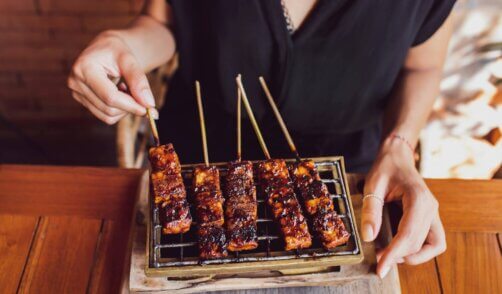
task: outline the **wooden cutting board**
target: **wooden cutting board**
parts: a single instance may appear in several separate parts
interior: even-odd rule
[[[397,267],[393,267],[384,280],[380,279],[375,273],[376,260],[375,248],[383,247],[390,241],[391,231],[387,213],[384,210],[384,220],[381,233],[377,241],[363,244],[364,260],[361,264],[330,268],[313,268],[309,273],[292,271],[284,272],[270,271],[233,275],[219,275],[190,278],[159,278],[147,277],[144,271],[146,264],[145,254],[146,236],[146,225],[142,223],[141,216],[146,215],[147,201],[146,194],[141,197],[138,207],[138,222],[134,225],[132,252],[129,276],[129,289],[131,293],[192,293],[227,290],[258,289],[288,287],[327,286],[336,286],[336,293],[400,293],[400,287]],[[358,226],[360,221],[362,202],[362,176],[348,175],[348,179]],[[228,293],[240,293],[244,291],[232,291]],[[263,291],[253,291],[259,294]]]

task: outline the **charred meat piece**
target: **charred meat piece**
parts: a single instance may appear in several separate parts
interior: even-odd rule
[[[314,215],[318,213],[322,214],[323,213],[329,212],[334,210],[333,202],[331,198],[328,190],[325,184],[320,180],[313,180],[311,184],[298,190],[301,198],[308,215]]]
[[[310,247],[312,244],[311,236],[308,230],[307,223],[302,213],[300,205],[297,199],[285,161],[278,159],[265,160],[258,165],[258,173],[261,186],[267,196],[267,202],[282,233],[285,243],[285,250],[301,249]]]
[[[172,175],[181,174],[181,166],[177,155],[172,144],[165,144],[167,145],[162,145],[155,147],[150,148],[149,153],[149,158],[153,171],[161,171],[167,174]]]
[[[167,175],[161,171],[156,172],[152,172],[151,176],[151,180],[153,188],[154,202],[156,204],[181,200],[186,198],[186,192],[182,177],[178,174],[174,175]]]
[[[347,242],[350,235],[346,230],[344,223],[335,211],[333,201],[326,186],[322,181],[316,168],[315,163],[311,160],[304,160],[290,165],[290,171],[295,187],[300,195],[306,211],[313,221],[313,227],[316,234],[320,239],[323,245],[327,249],[332,249]]]
[[[222,189],[220,187],[219,170],[214,166],[205,167],[207,166],[198,166],[194,168],[193,177],[193,181],[194,193],[196,194],[200,192],[204,192],[219,191]]]
[[[341,218],[337,215],[335,211],[332,211],[327,213],[315,215],[313,218],[313,225],[314,229],[318,235],[323,245],[327,249],[332,249],[336,247],[344,244],[348,242],[350,235],[345,228],[345,226]]]
[[[197,231],[198,237],[199,257],[204,260],[227,257],[227,244],[224,227],[224,212],[223,205],[225,200],[222,196],[220,188],[219,171],[216,167],[197,166],[194,170],[193,175],[193,182],[194,196],[196,204],[196,212],[198,223],[198,229]]]
[[[202,224],[206,225],[223,226],[224,222],[224,212],[223,207],[224,199],[221,195],[221,192],[214,191],[212,192],[201,192],[196,195],[196,214],[198,221]]]
[[[159,217],[162,224],[162,230],[163,234],[176,234],[183,233],[187,232],[190,228],[192,221],[190,213],[189,205],[185,199],[170,203],[162,203],[159,212]]]
[[[204,260],[220,258],[225,258],[228,254],[226,248],[227,244],[226,243],[225,229],[221,226],[209,225],[199,226],[197,231],[198,239],[199,257]]]
[[[189,205],[186,199],[186,191],[181,174],[181,168],[178,157],[171,144],[168,144],[150,148],[149,153],[149,159],[152,167],[151,178],[152,194],[155,205],[159,208],[159,217],[162,224],[162,230],[163,234],[175,234],[187,232],[190,228],[192,221]]]
[[[254,185],[253,172],[253,164],[249,161],[237,161],[228,163],[228,172],[226,178],[226,191],[227,199],[225,207],[226,226],[229,243],[228,248],[229,251],[241,251],[254,249],[258,246],[257,237],[257,213],[256,190]]]

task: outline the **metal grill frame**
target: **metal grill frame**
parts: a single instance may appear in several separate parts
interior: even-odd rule
[[[326,250],[320,246],[296,251],[271,251],[270,244],[272,240],[281,239],[280,235],[270,234],[269,225],[275,225],[272,219],[267,217],[268,208],[257,188],[258,208],[262,207],[265,218],[258,218],[258,222],[271,222],[265,225],[265,234],[258,233],[258,242],[266,242],[268,248],[264,251],[251,253],[245,252],[229,252],[228,258],[202,261],[195,257],[184,257],[184,248],[198,245],[195,241],[184,242],[183,238],[187,233],[179,235],[179,242],[163,244],[161,238],[161,226],[158,216],[158,209],[153,203],[151,195],[148,196],[149,208],[146,251],[146,266],[145,271],[148,276],[183,277],[228,273],[232,274],[265,270],[279,270],[283,269],[336,266],[347,264],[353,264],[361,262],[363,258],[362,246],[356,224],[342,157],[324,157],[322,158],[311,158],[318,168],[323,182],[334,185],[336,194],[329,193],[336,204],[337,212],[344,222],[350,235],[349,242],[332,250]],[[166,259],[161,256],[162,248],[180,248],[177,257]],[[197,165],[182,165],[182,174],[186,183],[191,177],[192,170]],[[226,163],[217,163],[222,179],[226,173]],[[187,186],[187,195],[191,194],[191,187]],[[194,230],[196,225],[195,219],[190,230]],[[296,160],[287,158],[286,162],[291,163]],[[340,191],[336,191],[336,184],[339,184]],[[325,178],[328,171],[332,177]],[[314,233],[313,238],[317,238]]]

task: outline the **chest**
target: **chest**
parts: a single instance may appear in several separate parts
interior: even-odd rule
[[[287,23],[288,21],[293,31],[300,27],[309,14],[311,13],[316,4],[317,4],[318,0],[305,0],[301,1],[295,0],[281,0],[281,5],[283,9],[283,13]]]

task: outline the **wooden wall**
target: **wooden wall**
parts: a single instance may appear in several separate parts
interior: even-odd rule
[[[141,9],[143,0],[0,0],[0,115],[14,122],[19,123],[75,121],[91,121],[95,120],[87,111],[72,99],[66,87],[66,77],[73,62],[80,52],[98,32],[110,28],[118,28],[127,24]]]

